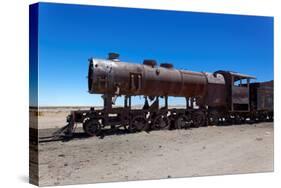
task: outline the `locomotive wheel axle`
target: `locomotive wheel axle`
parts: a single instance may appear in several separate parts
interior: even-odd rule
[[[181,129],[185,128],[186,129],[191,127],[192,123],[192,122],[191,118],[185,115],[181,114],[175,119],[175,123],[174,127],[177,129]]]
[[[132,132],[146,131],[148,128],[148,122],[145,116],[143,115],[137,115],[132,118],[131,129]]]
[[[170,127],[170,121],[168,117],[166,117],[168,116],[164,114],[160,114],[156,116],[153,121],[151,126],[153,130],[154,129],[169,129]]]

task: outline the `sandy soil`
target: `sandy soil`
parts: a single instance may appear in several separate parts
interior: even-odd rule
[[[131,134],[112,135],[107,136],[102,139],[95,137],[88,138],[81,136],[67,142],[60,142],[62,141],[42,143],[39,144],[39,172],[40,185],[54,185],[119,181],[154,179],[197,176],[244,173],[261,172],[269,172],[273,171],[273,123],[261,123],[250,125],[241,125],[214,127],[204,127],[185,130],[161,131],[153,131],[148,134],[144,132]]]

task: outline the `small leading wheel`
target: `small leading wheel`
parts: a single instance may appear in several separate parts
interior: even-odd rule
[[[170,127],[170,121],[168,117],[164,114],[159,114],[161,115],[157,115],[154,119],[152,125],[152,129],[169,129]]]
[[[132,118],[131,125],[131,131],[144,131],[148,129],[148,122],[145,116],[143,115],[136,115]]]
[[[175,120],[175,128],[177,129],[181,129],[186,128],[184,129],[190,128],[191,123],[191,119],[187,116],[183,114],[179,115]]]
[[[88,119],[90,120],[86,120],[83,124],[83,129],[86,134],[90,136],[95,136],[99,134],[101,130],[101,126],[100,122],[96,119]]]

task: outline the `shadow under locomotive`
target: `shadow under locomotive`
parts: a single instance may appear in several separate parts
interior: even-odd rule
[[[135,64],[122,62],[118,59],[119,55],[111,52],[108,59],[90,59],[88,74],[88,88],[90,94],[102,94],[104,105],[103,109],[98,110],[94,108],[87,110],[72,111],[67,118],[68,125],[61,130],[67,137],[82,137],[107,135],[105,130],[109,130],[115,134],[119,132],[123,134],[127,133],[165,129],[177,129],[206,126],[211,125],[220,125],[239,124],[249,122],[273,121],[273,81],[263,82],[251,82],[255,77],[230,71],[217,71],[213,73],[197,72],[176,69],[170,64],[165,63],[158,66],[155,60],[145,60],[143,64]],[[184,109],[168,108],[168,96],[180,97],[184,97],[186,102]],[[141,109],[132,109],[132,96],[143,96],[145,101]],[[124,96],[124,107],[114,107],[112,106],[118,96]],[[81,123],[85,134],[79,135],[74,133],[76,123]],[[160,108],[159,103],[160,99],[164,100],[164,106]]]

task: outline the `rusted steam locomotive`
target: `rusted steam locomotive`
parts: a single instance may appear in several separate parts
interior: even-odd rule
[[[120,62],[118,54],[110,53],[108,59],[90,59],[88,73],[88,89],[90,94],[101,94],[104,102],[103,109],[98,110],[94,108],[87,110],[72,111],[67,119],[68,123],[65,134],[69,135],[73,132],[74,124],[82,122],[85,133],[91,136],[98,135],[102,129],[109,127],[113,129],[123,128],[132,132],[143,131],[158,129],[176,129],[211,125],[241,123],[246,122],[269,121],[273,121],[273,81],[258,83],[251,83],[250,80],[256,78],[252,76],[229,71],[217,71],[213,73],[195,72],[175,69],[172,64],[161,64],[158,67],[156,61],[152,60],[144,60],[143,64],[135,64]],[[186,102],[182,109],[168,107],[168,96],[180,97],[184,97]],[[141,109],[132,108],[131,96],[144,96],[144,103]],[[118,96],[124,96],[124,107],[113,107],[114,102]],[[159,101],[160,99],[164,101],[164,105],[160,108]]]

